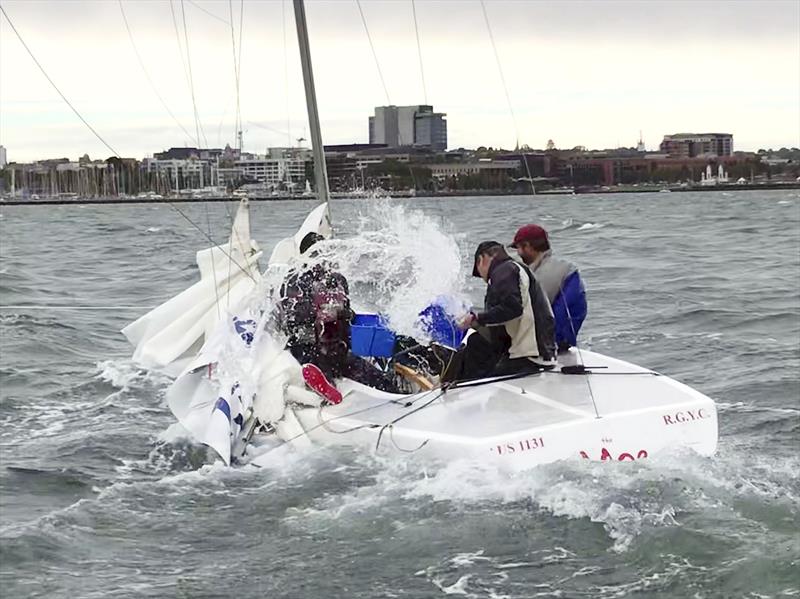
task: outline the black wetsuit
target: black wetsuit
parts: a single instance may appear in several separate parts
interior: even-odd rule
[[[395,393],[397,388],[393,377],[382,372],[365,360],[351,353],[350,324],[353,314],[350,306],[348,282],[345,277],[323,262],[304,269],[290,271],[281,288],[281,328],[289,337],[287,346],[291,353],[301,364],[312,363],[319,367],[329,379],[347,377],[372,387]]]

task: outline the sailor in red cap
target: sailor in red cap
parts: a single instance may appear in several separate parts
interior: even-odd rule
[[[559,351],[566,351],[569,347],[577,345],[577,335],[587,313],[587,305],[585,289],[576,266],[572,263],[553,256],[547,231],[537,224],[529,224],[520,228],[516,233],[510,247],[515,248],[522,261],[530,268],[543,288],[552,305],[555,321],[556,339]]]

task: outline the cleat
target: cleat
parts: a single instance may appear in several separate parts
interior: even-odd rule
[[[318,394],[329,404],[338,404],[342,402],[342,393],[329,381],[320,368],[313,364],[309,363],[302,366],[302,371],[303,377],[307,386]]]

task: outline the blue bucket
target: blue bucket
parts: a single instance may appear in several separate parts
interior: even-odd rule
[[[383,319],[377,314],[356,314],[351,324],[351,350],[353,354],[364,357],[389,357],[393,356],[396,337],[395,333],[386,327]]]
[[[459,329],[453,316],[446,311],[444,307],[437,303],[433,303],[426,308],[419,314],[421,326],[430,336],[433,341],[450,348],[456,349],[461,343],[466,332]]]

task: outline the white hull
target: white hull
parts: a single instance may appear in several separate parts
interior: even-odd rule
[[[346,399],[340,405],[321,408],[292,408],[308,439],[323,444],[365,445],[382,452],[413,451],[443,458],[471,457],[518,469],[565,459],[632,460],[650,457],[662,451],[689,448],[704,456],[715,453],[718,433],[716,406],[711,399],[676,381],[643,368],[590,351],[580,351],[585,366],[594,367],[593,374],[566,375],[557,370],[523,378],[473,384],[467,387],[402,396],[387,394],[348,380],[340,382]],[[563,358],[558,366],[577,364],[579,354],[574,350]],[[269,452],[251,458],[257,464],[269,462]]]

